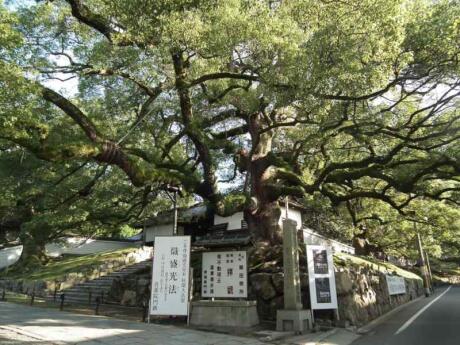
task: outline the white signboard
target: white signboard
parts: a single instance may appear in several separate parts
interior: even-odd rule
[[[154,256],[153,261],[152,280],[150,310],[151,315],[188,315],[190,254],[190,236],[162,236],[155,238]]]
[[[318,245],[307,245],[307,254],[308,266],[309,284],[311,304],[312,309],[337,309],[337,300],[335,279],[333,261],[331,248]]]
[[[247,298],[247,257],[245,251],[229,251],[227,252],[213,252],[203,253],[202,264],[202,297],[214,297],[237,298]]]
[[[405,294],[406,292],[406,288],[405,281],[403,277],[396,276],[386,275],[386,279],[388,288],[389,295]]]

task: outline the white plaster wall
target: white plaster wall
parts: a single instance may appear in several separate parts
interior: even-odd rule
[[[238,212],[228,217],[222,217],[218,215],[214,215],[214,225],[225,223],[228,223],[228,227],[227,230],[236,230],[241,229],[241,222],[244,218],[243,212]],[[288,211],[288,218],[296,221],[297,225],[297,229],[301,229],[302,225],[302,221],[301,212],[297,210],[289,208]],[[282,226],[282,222],[286,215],[285,208],[281,206],[281,212],[282,210],[281,216],[279,221],[279,225]]]
[[[139,244],[132,242],[110,241],[99,240],[80,238],[69,238],[57,243],[53,243],[45,245],[47,256],[56,257],[63,254],[82,255],[111,251],[127,248],[138,247]],[[18,261],[22,253],[23,245],[14,247],[6,248],[0,251],[0,269],[13,265]]]
[[[214,215],[214,225],[216,225],[224,223],[228,223],[228,227],[227,230],[237,230],[241,229],[241,222],[244,218],[244,216],[243,212],[238,212],[228,217],[222,217],[218,215]]]
[[[18,246],[7,248],[0,250],[0,269],[7,267],[12,265],[18,261],[22,253],[23,247],[21,244],[20,246]]]
[[[108,241],[91,239],[79,238],[68,238],[61,242],[57,243],[53,243],[46,245],[46,252],[48,256],[55,257],[59,256],[63,254],[84,255],[103,252],[113,251],[126,248],[137,247],[138,245],[134,242]]]
[[[162,225],[156,225],[151,227],[147,227],[145,230],[145,242],[150,242],[154,241],[155,237],[158,236],[172,236],[173,234],[173,224],[164,224]],[[178,235],[182,235],[184,234],[184,230],[182,226],[178,226]]]
[[[334,253],[338,252],[342,252],[351,254],[355,254],[355,249],[351,246],[345,244],[328,238],[316,233],[309,229],[303,229],[304,242],[308,245],[316,245],[331,246]]]
[[[288,219],[290,219],[296,221],[297,225],[296,227],[299,231],[302,227],[302,219],[301,212],[298,210],[290,208],[288,208]],[[282,226],[282,222],[284,218],[285,220],[286,214],[286,209],[285,207],[281,207],[281,216],[279,221],[279,225]]]

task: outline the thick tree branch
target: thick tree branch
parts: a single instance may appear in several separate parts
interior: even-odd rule
[[[41,87],[43,98],[57,106],[76,122],[80,126],[87,136],[92,142],[100,142],[101,135],[98,131],[95,126],[89,118],[77,107],[71,102],[56,92],[46,87],[40,85]]]
[[[93,28],[102,34],[112,43],[114,30],[113,26],[110,21],[106,18],[99,14],[94,13],[85,5],[83,1],[79,0],[66,0],[71,7],[71,11],[73,16],[83,23]]]
[[[243,74],[227,72],[216,72],[218,73],[213,73],[205,75],[202,76],[194,80],[189,83],[189,86],[193,86],[206,82],[206,81],[222,79],[235,79],[253,81],[260,81],[260,78],[256,76],[252,75]]]

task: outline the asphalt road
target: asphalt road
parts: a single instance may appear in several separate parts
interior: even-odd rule
[[[435,294],[429,297],[413,303],[387,318],[366,334],[352,343],[352,345],[460,345],[460,286],[452,286],[450,287],[438,288]]]

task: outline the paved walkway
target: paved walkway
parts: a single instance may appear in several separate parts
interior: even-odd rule
[[[11,344],[30,344],[89,345],[209,345],[261,345],[265,344],[254,339],[200,331],[166,325],[146,324],[133,322],[98,316],[91,316],[62,312],[51,309],[32,307],[4,302],[0,302],[0,344],[9,344],[1,339],[13,338],[12,334],[19,339],[17,343],[11,341]]]
[[[11,330],[7,329],[0,328],[0,344],[3,345],[22,345],[26,344],[41,345],[50,345],[48,344],[47,344],[43,341],[38,340],[35,338],[29,337]]]

